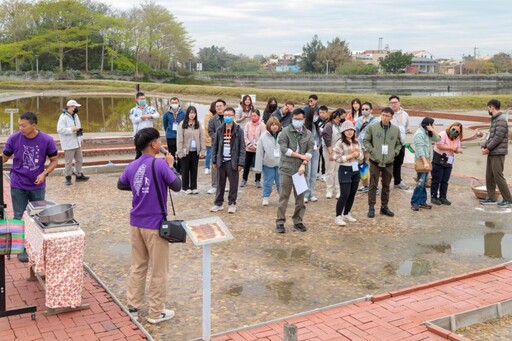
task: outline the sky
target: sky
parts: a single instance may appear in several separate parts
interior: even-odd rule
[[[476,47],[477,56],[491,56],[499,52],[512,53],[512,28],[510,19],[512,0],[465,0],[324,0],[155,0],[156,3],[168,9],[184,26],[193,40],[195,53],[200,48],[214,45],[224,47],[231,53],[251,56],[302,52],[302,48],[316,33],[324,44],[338,36],[346,41],[353,52],[378,48],[379,38],[382,37],[383,47],[406,52],[425,50],[433,54],[434,58],[446,58],[461,59],[462,55],[473,55]],[[120,1],[100,0],[115,9],[126,10],[139,5],[140,0],[126,0]]]

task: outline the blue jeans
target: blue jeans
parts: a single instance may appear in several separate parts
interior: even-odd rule
[[[411,199],[411,206],[417,206],[422,205],[427,203],[427,199],[426,184],[429,172],[424,172],[426,173],[417,173],[417,177],[416,186],[414,190],[413,195]]]
[[[270,167],[264,166],[262,167],[263,179],[263,185],[262,187],[263,197],[267,197],[271,196],[273,183],[275,182],[277,191],[279,194],[280,188],[280,184],[279,167]]]
[[[210,146],[206,146],[205,166],[205,169],[210,169],[211,161],[212,147]]]
[[[11,196],[14,214],[14,219],[21,219],[29,201],[45,200],[45,189],[31,190],[24,190],[16,188],[11,188]]]
[[[307,177],[308,189],[305,194],[305,198],[309,199],[314,196],[314,191],[316,180],[318,170],[318,166],[320,157],[320,154],[318,149],[314,150],[313,149],[312,157],[310,161],[309,163],[308,161],[308,172]]]

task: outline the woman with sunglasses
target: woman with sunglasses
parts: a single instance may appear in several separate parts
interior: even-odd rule
[[[451,202],[447,198],[448,183],[453,166],[454,158],[454,154],[462,154],[461,143],[463,136],[463,128],[462,124],[458,122],[454,122],[444,131],[439,134],[441,140],[435,144],[432,163],[431,203],[438,205],[451,205]]]

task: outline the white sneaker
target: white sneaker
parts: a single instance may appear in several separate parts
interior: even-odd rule
[[[335,219],[337,225],[342,226],[346,226],[346,222],[343,219],[341,215],[340,215],[336,217],[336,221]]]
[[[405,190],[409,189],[409,186],[407,185],[402,181],[400,184],[396,185],[394,185],[394,188],[399,188],[397,189]]]
[[[198,189],[193,189],[192,192],[192,194],[199,194],[199,193]]]
[[[269,198],[267,197],[263,197],[262,204],[262,206],[268,206],[269,204]]]
[[[312,202],[317,202],[318,200],[318,198],[313,196],[308,199]]]
[[[216,188],[213,187],[211,188],[207,191],[207,194],[216,194]]]
[[[353,218],[349,212],[347,215],[343,215],[343,219],[349,222],[355,222],[357,221],[354,217]]]
[[[304,203],[307,203],[309,201],[308,198],[304,197]]]
[[[332,199],[333,195],[332,192],[327,192],[326,197],[328,199]]]
[[[187,190],[183,190],[184,193],[188,195],[192,194],[192,190],[188,189]]]
[[[236,211],[236,205],[234,204],[230,204],[232,205],[229,205],[228,209],[228,213],[235,213]]]
[[[210,207],[210,212],[217,212],[223,210],[224,208],[225,207],[221,206],[214,205],[211,209]]]
[[[208,174],[210,174],[210,169],[209,168],[205,168],[205,172],[206,176]]]
[[[172,310],[168,309],[164,309],[164,311],[160,313],[160,317],[156,318],[152,318],[148,317],[147,320],[150,323],[155,324],[168,320],[172,319],[175,316],[175,312]]]
[[[326,176],[324,175],[326,174],[322,175],[320,180],[323,182],[327,181],[326,180]]]
[[[336,195],[336,199],[339,199],[340,195],[339,193],[337,194]]]

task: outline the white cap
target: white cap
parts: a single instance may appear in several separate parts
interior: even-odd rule
[[[66,106],[69,107],[73,106],[75,107],[79,107],[82,105],[76,102],[78,101],[74,100],[70,100],[68,101]]]

